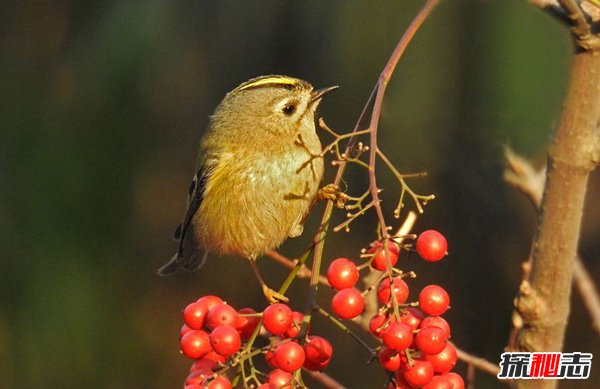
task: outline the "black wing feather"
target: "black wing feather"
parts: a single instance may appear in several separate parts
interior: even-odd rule
[[[206,258],[206,253],[200,258],[199,252],[195,248],[193,237],[190,230],[193,217],[199,208],[202,200],[206,183],[206,175],[204,169],[200,168],[194,177],[190,186],[189,191],[188,203],[183,222],[174,230],[173,238],[179,242],[178,251],[170,260],[158,270],[158,274],[164,276],[172,274],[181,269],[192,271],[202,266]]]

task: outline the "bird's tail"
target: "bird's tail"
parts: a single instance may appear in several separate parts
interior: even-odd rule
[[[179,271],[179,270],[194,271],[202,267],[206,261],[208,254],[206,251],[201,254],[201,253],[197,251],[185,256],[178,252],[164,265],[158,269],[157,273],[162,276],[168,276],[173,274]]]

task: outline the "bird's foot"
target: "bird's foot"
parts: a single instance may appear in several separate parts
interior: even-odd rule
[[[263,285],[262,290],[263,288],[263,293],[269,304],[275,304],[281,302],[285,303],[290,302],[288,298],[282,294],[270,288],[266,285]]]
[[[332,201],[336,207],[341,209],[345,208],[345,205],[349,198],[345,193],[341,192],[339,186],[332,184],[328,184],[318,190],[317,195],[317,200],[328,200]]]

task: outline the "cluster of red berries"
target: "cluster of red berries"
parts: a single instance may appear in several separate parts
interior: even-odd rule
[[[325,338],[313,335],[307,337],[302,347],[294,338],[299,335],[304,316],[301,312],[293,311],[286,305],[279,303],[267,307],[263,313],[263,324],[265,329],[280,340],[291,339],[291,341],[286,342],[282,342],[273,349],[266,352],[265,357],[268,364],[273,368],[282,370],[288,373],[292,373],[302,367],[315,371],[321,371],[329,365],[333,353],[333,349],[331,345]]]
[[[185,382],[185,389],[228,389],[232,387],[230,367],[261,353],[272,370],[256,379],[257,389],[290,389],[297,386],[293,373],[302,368],[319,372],[330,364],[333,351],[331,344],[320,336],[310,335],[300,336],[305,316],[282,303],[270,305],[260,314],[250,308],[235,309],[216,296],[205,296],[187,306],[183,312],[184,324],[181,330],[180,348],[183,354],[195,361]],[[377,298],[381,306],[369,323],[369,331],[383,342],[378,352],[380,365],[386,370],[394,373],[388,388],[464,389],[464,384],[460,376],[450,371],[457,362],[457,352],[449,341],[451,326],[440,316],[449,308],[450,300],[446,291],[438,285],[428,285],[419,294],[419,309],[408,303],[409,287],[403,279],[407,274],[395,268],[400,252],[400,244],[390,240],[384,243],[374,242],[363,256],[369,259],[362,267],[388,272],[377,285]],[[359,275],[359,268],[350,259],[338,258],[332,262],[327,271],[327,280],[337,291],[332,300],[332,310],[341,319],[353,319],[362,313],[364,305],[363,293],[355,288]],[[415,248],[420,257],[432,263],[446,256],[447,245],[445,238],[438,231],[428,230],[417,238]],[[268,345],[260,348],[253,345],[260,331],[270,338]]]
[[[379,361],[384,369],[395,373],[394,378],[390,383],[390,388],[437,388],[460,389],[464,388],[464,383],[458,374],[450,372],[457,360],[457,354],[453,345],[448,342],[450,335],[450,325],[440,316],[449,308],[450,300],[448,293],[439,285],[429,285],[422,289],[419,295],[419,309],[406,304],[409,294],[409,287],[403,279],[406,275],[394,268],[389,277],[384,278],[377,287],[377,298],[381,306],[377,314],[369,321],[369,328],[372,334],[381,339],[383,343],[379,351]],[[339,318],[350,319],[357,317],[364,308],[363,294],[354,287],[359,277],[359,269],[350,259],[338,258],[332,262],[327,271],[327,278],[331,286],[337,291],[332,300],[332,310]],[[395,266],[399,259],[400,245],[389,239],[385,245],[378,241],[371,244],[365,255],[371,261],[367,264],[375,270],[384,271]],[[424,261],[435,262],[441,260],[447,254],[447,242],[443,235],[433,230],[428,230],[419,235],[415,244],[417,252]]]
[[[429,305],[423,305],[421,310],[411,306],[400,309],[398,315],[394,314],[389,306],[370,320],[369,327],[372,334],[380,338],[383,343],[378,355],[380,364],[384,369],[395,373],[394,379],[390,384],[390,388],[396,388],[457,389],[464,389],[464,383],[458,374],[451,372],[457,361],[457,352],[453,345],[448,342],[450,335],[450,327],[446,320],[437,315],[442,305],[436,303],[431,311]],[[439,292],[445,301],[443,305],[447,308],[448,296],[444,290],[438,286],[430,285],[421,291],[419,301],[423,302],[429,295],[436,299]]]
[[[274,304],[269,306],[260,314],[249,308],[243,308],[237,311],[217,296],[205,296],[187,306],[183,312],[184,324],[181,330],[180,348],[183,354],[195,361],[185,382],[185,389],[227,389],[233,386],[225,374],[235,356],[255,351],[251,346],[249,351],[242,347],[246,341],[256,336],[261,320],[264,328],[272,337],[271,345],[264,348],[266,362],[274,369],[268,375],[265,383],[258,387],[263,389],[292,388],[293,378],[292,373],[303,367],[310,370],[321,371],[329,364],[333,351],[331,344],[324,338],[312,335],[306,336],[302,346],[294,338],[299,335],[304,317],[301,312],[293,311],[286,304]]]
[[[232,388],[228,378],[214,372],[222,367],[226,360],[240,350],[243,338],[247,339],[253,332],[261,318],[239,315],[246,313],[250,314],[255,312],[248,308],[237,311],[217,296],[204,296],[187,306],[183,312],[184,324],[181,330],[180,346],[182,354],[197,361],[190,368],[190,373],[185,382],[185,389],[197,389],[201,388],[222,389]]]
[[[356,289],[355,285],[359,278],[359,269],[354,262],[346,258],[338,258],[331,263],[327,271],[327,278],[329,283],[337,292],[332,299],[331,306],[334,313],[342,319],[352,319],[358,316],[363,311],[364,305],[363,293]],[[447,242],[443,235],[434,230],[429,230],[420,234],[416,242],[416,250],[420,257],[429,262],[435,262],[441,260],[447,253]],[[392,240],[387,240],[385,246],[380,241],[372,242],[366,256],[371,259],[369,265],[374,269],[381,271],[386,271],[388,264],[393,268],[399,260],[400,246]],[[388,277],[380,284],[377,293],[380,303],[385,305],[391,302],[391,291],[393,290],[397,304],[402,304],[408,299],[408,286],[399,275],[391,281]],[[425,303],[429,305],[435,304],[435,299]]]

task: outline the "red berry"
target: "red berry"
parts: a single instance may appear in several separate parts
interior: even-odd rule
[[[234,327],[238,330],[242,339],[246,340],[250,338],[253,333],[260,322],[260,316],[243,316],[246,315],[251,315],[257,312],[251,308],[243,308],[238,311],[237,319]]]
[[[194,384],[190,385],[185,385],[184,389],[202,389],[204,388],[200,385]]]
[[[392,388],[394,389],[413,389],[413,387],[407,383],[403,376],[403,369],[400,369],[396,371],[394,375],[395,387]]]
[[[201,387],[204,389],[232,389],[231,384],[229,380],[225,377],[223,376],[216,376],[213,380],[209,381],[204,381],[204,382]]]
[[[420,325],[421,328],[432,326],[434,326],[438,327],[443,330],[446,336],[446,338],[450,338],[450,327],[447,321],[441,317],[437,316],[429,316],[424,319],[423,320]]]
[[[426,360],[432,363],[435,372],[439,374],[444,374],[450,371],[455,365],[457,361],[457,353],[455,347],[451,343],[447,343],[444,349],[440,352],[436,354],[430,355],[425,355]]]
[[[237,313],[234,308],[224,303],[216,305],[214,305],[209,311],[207,315],[206,324],[209,329],[213,329],[219,326],[223,325],[227,325],[234,326],[237,320]]]
[[[233,327],[229,325],[222,325],[214,329],[209,336],[212,347],[216,353],[225,357],[228,357],[236,353],[241,348],[241,339],[237,330]]]
[[[207,305],[201,302],[194,302],[188,305],[187,305],[183,312],[183,316],[184,320],[188,327],[198,330],[203,328],[206,322],[206,317],[208,313]]]
[[[275,359],[275,355],[273,351],[271,350],[267,350],[265,353],[265,360],[270,367],[275,368],[279,368]]]
[[[210,351],[210,352],[203,357],[203,359],[206,359],[211,360],[219,364],[220,363],[224,363],[226,359],[225,357],[219,354],[218,354],[213,350]],[[210,340],[210,336],[209,334],[209,338]]]
[[[180,330],[180,338],[182,337],[188,332],[192,329],[185,324],[183,324]]]
[[[218,367],[218,363],[213,360],[205,358],[204,358],[197,360],[191,367],[189,372],[200,371],[206,375],[204,376],[208,376],[212,374],[214,370]]]
[[[201,330],[191,330],[183,336],[180,341],[180,345],[182,353],[186,356],[192,359],[199,359],[203,357],[211,351],[209,336],[205,331]]]
[[[423,389],[452,389],[452,383],[444,377],[440,376],[434,376],[430,382],[424,386],[423,385]]]
[[[288,328],[284,334],[284,338],[293,338],[297,336],[300,332],[303,320],[304,320],[304,314],[300,312],[296,311],[295,310],[292,314],[292,319],[293,317],[292,323],[289,328]]]
[[[305,354],[303,348],[298,344],[294,342],[288,342],[280,345],[275,348],[274,352],[274,356],[277,366],[282,370],[291,373],[301,368],[304,363],[305,359]]]
[[[222,299],[216,296],[212,295],[209,295],[201,297],[196,301],[206,306],[208,312],[212,307],[221,304],[225,303]]]
[[[268,383],[268,388],[287,389],[292,389],[293,376],[288,372],[284,371],[280,369],[275,369],[269,373],[268,378],[267,385]]]
[[[374,255],[371,264],[372,267],[378,270],[383,271],[387,269],[386,260],[386,254],[389,260],[392,267],[397,263],[399,255],[399,247],[396,243],[388,240],[386,246],[387,250],[384,250],[381,242],[377,241],[371,244],[371,248],[367,252]]]
[[[389,371],[395,371],[399,369],[403,363],[403,359],[401,354],[394,350],[384,345],[381,348],[379,352],[378,357],[380,363],[383,368]]]
[[[450,298],[447,292],[441,287],[437,285],[429,285],[422,289],[419,295],[419,302],[421,310],[425,313],[432,316],[437,316],[441,315],[449,308],[450,302]]]
[[[371,318],[369,322],[369,329],[372,334],[378,337],[382,337],[383,328],[386,323],[387,319],[387,316],[383,314],[377,314]]]
[[[351,260],[344,258],[338,258],[331,263],[327,271],[327,278],[330,285],[337,290],[353,287],[356,283],[359,277],[359,272],[355,264]]]
[[[413,334],[411,328],[407,325],[403,323],[391,323],[385,330],[382,337],[384,344],[388,347],[397,351],[403,351],[408,348],[411,344],[413,340]]]
[[[427,384],[432,380],[434,373],[433,367],[431,363],[427,361],[417,360],[413,360],[412,366],[408,365],[404,367],[403,373],[403,377],[409,385],[411,385],[416,388],[422,387]]]
[[[278,303],[269,306],[264,310],[263,315],[263,322],[265,329],[274,335],[281,335],[285,333],[288,329],[292,323],[293,319],[293,315],[291,309],[285,304]]]
[[[463,380],[461,376],[456,373],[452,372],[448,373],[443,375],[448,381],[450,381],[452,385],[452,389],[464,389],[465,385]]]
[[[400,304],[404,303],[407,299],[409,294],[409,290],[408,286],[405,281],[398,277],[394,278],[392,283],[393,287],[393,291],[396,298],[397,303]],[[384,305],[392,302],[391,301],[390,282],[389,278],[385,278],[380,284],[377,291],[377,296],[380,303]]]
[[[303,347],[304,349],[306,358],[303,366],[309,370],[320,371],[327,367],[331,360],[333,349],[330,343],[326,339],[319,336],[309,336]]]
[[[425,316],[421,310],[411,307],[409,307],[404,310],[403,314],[400,318],[400,321],[410,326],[413,331],[417,329]]]
[[[447,253],[447,242],[444,236],[436,230],[428,230],[421,233],[417,239],[416,244],[416,248],[417,252],[421,258],[427,261],[432,262],[438,261],[444,257]]]
[[[415,341],[417,348],[425,354],[436,354],[442,351],[446,346],[447,342],[447,338],[444,332],[441,328],[434,326],[426,327],[420,329],[416,336]]]
[[[361,313],[364,307],[364,299],[360,292],[354,288],[347,288],[339,291],[335,294],[332,300],[332,309],[339,318],[346,319],[353,319]]]

